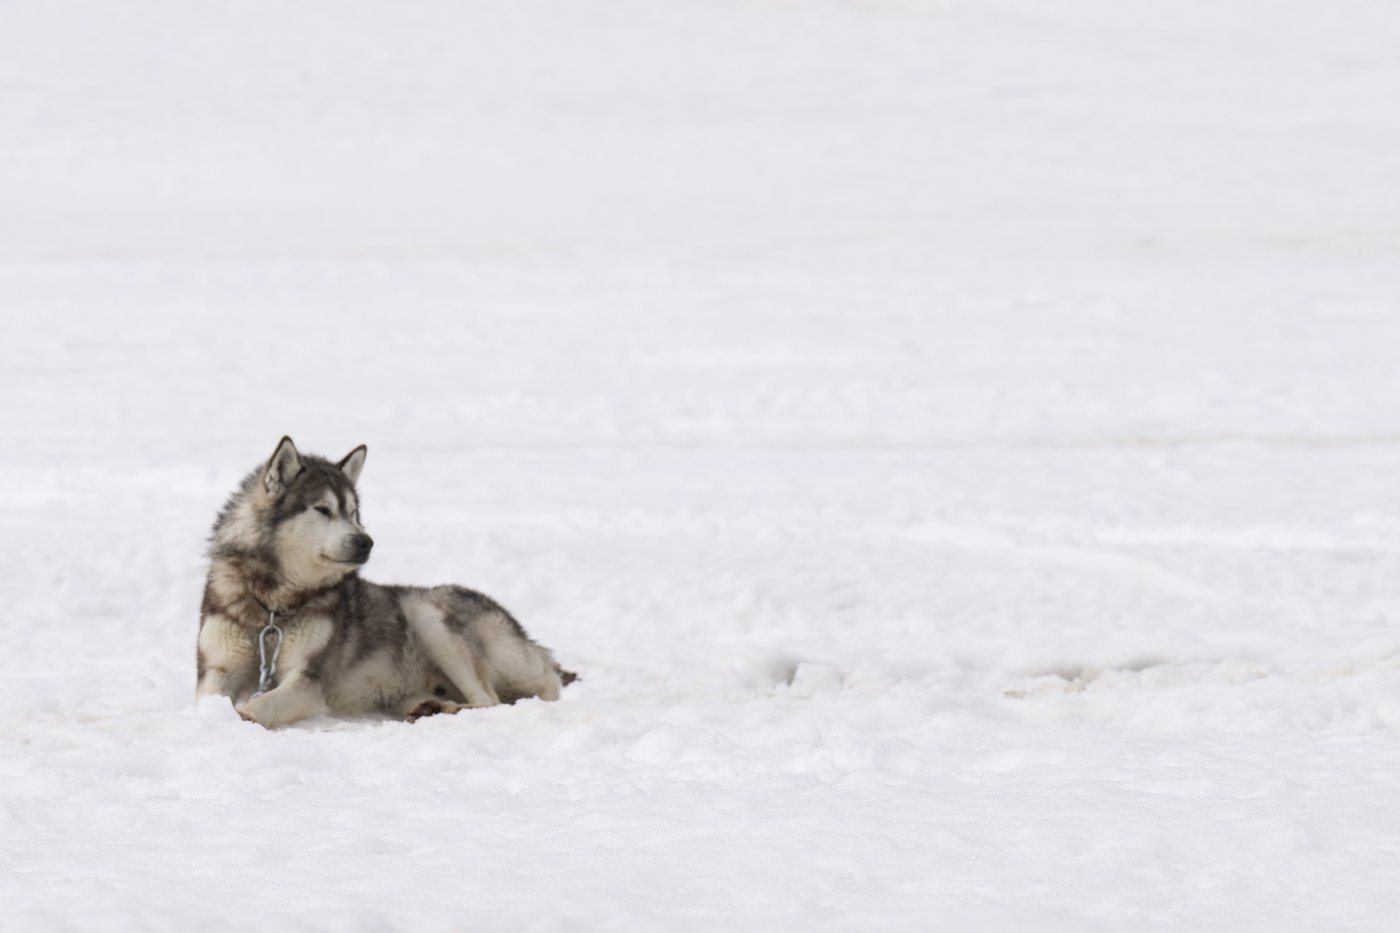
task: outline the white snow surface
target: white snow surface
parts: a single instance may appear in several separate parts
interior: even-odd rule
[[[1400,152],[1400,9],[1393,2],[638,0],[101,2],[18,0],[0,11],[0,777],[0,928],[7,930],[916,930],[1395,929],[1400,920]],[[361,487],[377,582],[468,584],[495,596],[583,679],[562,697],[416,722],[320,719],[271,733],[192,693],[207,528],[230,490],[286,434],[328,457],[370,445]]]

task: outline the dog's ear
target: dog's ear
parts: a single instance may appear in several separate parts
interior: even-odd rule
[[[284,436],[267,463],[263,477],[264,485],[268,492],[276,495],[286,489],[303,469],[300,456],[291,438]]]
[[[354,449],[337,464],[339,468],[346,476],[352,485],[357,484],[367,453],[367,448],[364,444]]]

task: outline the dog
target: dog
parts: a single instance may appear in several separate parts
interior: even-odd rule
[[[361,579],[358,570],[369,558],[374,543],[361,523],[357,485],[368,449],[360,445],[338,462],[300,453],[290,438],[284,436],[265,465],[246,476],[213,525],[197,643],[197,697],[227,695],[243,718],[272,729],[315,716],[385,712],[408,720],[535,697],[553,701],[576,675],[560,667],[549,650],[535,643],[505,609],[483,594],[458,586],[417,587],[380,585]]]

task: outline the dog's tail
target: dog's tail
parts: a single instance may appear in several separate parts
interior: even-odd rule
[[[574,672],[565,669],[556,662],[555,667],[563,685],[566,686],[580,679],[578,674]]]

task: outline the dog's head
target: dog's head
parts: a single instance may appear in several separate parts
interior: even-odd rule
[[[283,438],[264,467],[250,476],[215,528],[215,547],[225,546],[229,551],[254,555],[273,565],[278,575],[292,587],[310,589],[330,585],[367,562],[373,543],[361,524],[355,485],[364,463],[367,448],[359,445],[336,464],[314,455],[302,455],[288,436]]]

